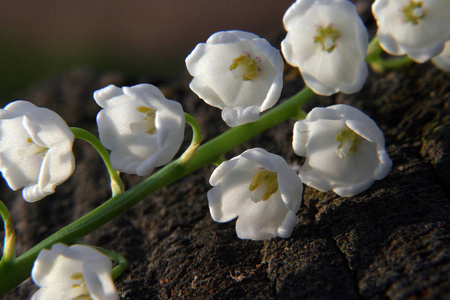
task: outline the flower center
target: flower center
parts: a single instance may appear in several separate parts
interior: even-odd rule
[[[410,1],[408,5],[404,6],[402,9],[404,20],[406,23],[410,22],[414,25],[418,25],[419,24],[419,20],[424,18],[426,14],[424,9],[423,8],[423,3],[420,1]]]
[[[337,153],[340,158],[344,158],[347,157],[347,154],[353,154],[357,152],[358,147],[361,143],[361,137],[356,133],[352,130],[346,127],[341,130],[336,136],[335,140],[341,143],[338,147]]]
[[[33,142],[33,141],[29,136],[26,140],[29,145],[24,147],[19,148],[18,153],[20,158],[23,159],[23,158],[32,156],[36,155],[40,155],[40,156],[42,160],[45,156],[49,148],[40,146]]]
[[[70,278],[71,279],[76,282],[72,285],[71,295],[74,296],[70,299],[75,300],[93,300],[90,296],[89,292],[86,287],[84,278],[81,273],[73,273]]]
[[[233,61],[229,68],[231,72],[232,71],[236,71],[234,73],[238,75],[236,78],[241,78],[245,81],[252,81],[258,77],[261,70],[258,65],[262,60],[258,57],[252,58],[250,54],[243,52],[245,53],[239,56],[240,57],[233,58]]]
[[[326,51],[330,54],[336,47],[336,43],[337,39],[341,36],[340,32],[336,30],[335,29],[334,31],[333,24],[329,24],[329,25],[325,27],[319,26],[317,29],[317,34],[314,38],[314,43],[320,43],[322,46],[322,51]]]
[[[132,131],[143,131],[148,134],[152,135],[156,133],[155,120],[156,114],[156,110],[152,108],[144,106],[140,106],[136,108],[138,112],[142,113],[144,114],[144,118],[139,122],[131,124],[132,126]]]
[[[277,173],[268,170],[264,168],[260,168],[257,172],[252,178],[252,180],[249,186],[249,191],[254,191],[259,188],[263,188],[264,193],[261,200],[264,201],[268,200],[271,196],[273,194],[278,190],[278,186]]]

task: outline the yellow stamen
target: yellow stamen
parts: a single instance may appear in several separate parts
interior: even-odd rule
[[[75,294],[80,294],[76,296],[71,298],[71,299],[76,300],[92,300],[88,291],[85,285],[85,281],[84,278],[81,273],[77,272],[78,273],[73,273],[70,278],[71,279],[75,281],[80,281],[72,285],[72,289],[76,289],[77,290],[72,292]]]
[[[355,154],[357,151],[358,147],[361,143],[361,137],[356,133],[354,131],[347,127],[345,127],[337,134],[335,140],[339,142],[340,142],[337,153],[340,158],[345,158],[347,153],[351,154]]]
[[[245,55],[243,54],[238,57],[234,58],[232,63],[229,67],[230,71],[237,69],[242,73],[240,75],[244,81],[250,81],[255,79],[259,76],[260,70],[259,66],[258,65],[259,61],[259,57],[253,58],[249,55]]]
[[[138,112],[143,113],[144,115],[143,123],[145,124],[145,128],[146,128],[145,132],[150,135],[152,135],[156,133],[155,119],[156,117],[156,111],[155,109],[144,106],[140,106],[136,108]]]
[[[41,154],[41,158],[43,159],[49,149],[50,148],[40,146],[33,142],[33,140],[29,137],[26,139],[27,143],[31,144],[28,148],[27,153],[31,153],[28,151],[31,151],[34,155],[39,154]]]
[[[336,43],[337,39],[341,36],[340,32],[336,30],[335,31],[332,24],[327,25],[325,28],[320,26],[317,29],[317,34],[314,38],[314,43],[320,43],[322,46],[322,50],[327,52],[330,53],[336,48]]]
[[[278,191],[278,186],[277,173],[262,168],[261,170],[257,171],[257,172],[252,178],[252,180],[249,186],[249,191],[253,191],[257,189],[261,184],[264,189],[264,193],[265,192],[261,200],[264,201],[268,200],[271,196],[273,194]]]
[[[426,14],[424,9],[423,8],[423,3],[420,1],[410,1],[409,4],[403,7],[402,10],[404,17],[404,22],[409,23],[407,22],[411,22],[414,26],[419,24],[419,20],[424,18]]]

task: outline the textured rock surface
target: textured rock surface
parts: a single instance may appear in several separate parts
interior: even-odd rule
[[[380,75],[371,74],[361,93],[353,95],[339,95],[327,98],[315,97],[305,109],[337,103],[351,104],[361,109],[375,120],[385,133],[388,152],[394,164],[390,174],[362,194],[349,198],[342,198],[331,192],[324,194],[306,186],[297,226],[291,238],[258,242],[238,240],[234,231],[235,221],[222,224],[213,222],[208,211],[206,193],[209,188],[208,179],[214,167],[208,166],[158,191],[119,217],[86,237],[83,242],[113,250],[122,254],[129,260],[129,268],[116,282],[121,296],[125,299],[335,299],[450,299],[450,225],[450,118],[450,77],[427,63]],[[3,181],[0,186],[3,200],[12,212],[18,236],[18,254],[22,253],[39,241],[104,202],[109,196],[107,174],[97,154],[83,141],[75,141],[77,168],[70,180],[58,188],[55,194],[37,203],[27,203],[21,199],[21,194],[11,192]],[[56,111],[72,126],[82,127],[96,133],[95,116],[99,109],[92,98],[93,91],[112,83],[120,86],[146,82],[159,86],[169,99],[180,101],[185,110],[198,119],[207,141],[227,129],[221,120],[219,110],[207,106],[188,90],[189,77],[185,75],[170,82],[159,82],[146,78],[130,79],[117,74],[100,74],[84,69],[78,69],[37,86],[27,94],[27,100]],[[246,149],[257,146],[285,157],[290,165],[301,166],[301,158],[294,155],[291,146],[293,120],[275,127],[228,154],[229,159]],[[302,82],[296,70],[287,68],[283,98],[292,95],[301,88]],[[5,299],[27,299],[37,288],[29,281],[5,295]],[[134,176],[123,176],[129,188],[142,180]],[[188,128],[186,139],[185,148],[191,135]]]

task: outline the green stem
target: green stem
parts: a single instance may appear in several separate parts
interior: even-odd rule
[[[199,124],[198,123],[195,118],[193,118],[190,114],[186,113],[184,113],[185,115],[185,121],[191,126],[193,131],[193,135],[191,144],[197,143],[201,143],[203,141],[203,137],[201,133],[201,129]]]
[[[393,69],[398,69],[409,65],[414,62],[407,56],[385,59],[381,57],[383,50],[380,45],[377,37],[372,39],[369,45],[366,57],[366,61],[371,67],[375,72],[382,73],[386,70]]]
[[[378,59],[383,51],[384,50],[380,47],[378,38],[375,36],[370,43],[369,43],[367,52],[366,57],[365,59],[367,63],[369,63],[373,61]]]
[[[198,147],[199,147],[203,140],[203,137],[201,133],[201,129],[200,126],[196,120],[192,116],[187,113],[185,113],[185,119],[187,123],[191,126],[193,131],[193,135],[192,140],[190,145],[183,154],[180,158],[180,163],[185,164],[188,162],[196,155]]]
[[[232,128],[200,147],[198,151],[198,155],[186,166],[183,176],[192,172],[197,169],[202,167],[212,162],[221,161],[222,155],[243,144],[268,129],[280,123],[296,116],[300,108],[316,94],[308,87],[305,88],[284,102],[261,116],[258,121]]]
[[[111,183],[112,197],[124,191],[124,185],[121,179],[118,172],[113,169],[111,165],[109,153],[100,141],[91,133],[81,128],[71,127],[71,129],[74,134],[76,138],[83,140],[87,142],[94,147],[97,152],[98,152],[107,168],[110,177]]]
[[[137,185],[125,192],[116,195],[84,216],[63,228],[38,244],[17,258],[13,267],[0,264],[0,295],[2,295],[22,282],[29,276],[33,263],[40,251],[44,248],[49,248],[53,243],[62,242],[68,244],[72,244],[86,235],[115,218],[139,202],[152,193],[165,186],[208,164],[216,161],[226,153],[256,136],[266,130],[296,115],[299,107],[316,95],[307,87],[286,101],[262,115],[258,121],[233,128],[199,147],[198,152],[191,160],[183,164],[179,160],[173,161]]]
[[[407,56],[403,56],[401,57],[394,58],[388,59],[381,59],[377,62],[382,66],[383,69],[396,69],[404,67],[409,65],[413,63],[413,61]]]
[[[15,243],[16,239],[13,225],[12,221],[11,216],[7,208],[0,199],[0,214],[3,220],[4,224],[4,232],[5,236],[4,237],[3,254],[0,261],[0,264],[10,264],[14,262],[16,258],[15,247]]]
[[[128,265],[128,263],[124,256],[120,254],[113,251],[107,250],[99,247],[95,247],[97,250],[101,252],[107,256],[112,260],[117,262],[119,264],[113,268],[112,273],[112,278],[115,279],[119,277],[126,269]]]

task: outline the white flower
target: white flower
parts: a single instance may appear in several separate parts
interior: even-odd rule
[[[118,299],[118,294],[113,282],[111,275],[112,271],[112,265],[110,260],[107,256],[96,250],[88,246],[80,245],[73,245],[68,247],[63,244],[59,243],[53,245],[50,250],[44,249],[40,252],[34,264],[31,275],[32,281],[41,288],[30,298],[33,300],[51,300],[56,299],[60,300],[79,299],[108,300]]]
[[[297,175],[287,164],[283,158],[259,148],[253,148],[230,160],[224,162],[214,170],[210,178],[210,183],[213,187],[207,194],[211,216],[215,222],[227,222],[237,217],[236,230],[238,237],[242,239],[262,240],[275,236],[286,238],[290,236],[297,221],[296,213],[301,205],[303,187],[300,179]]]
[[[282,52],[287,62],[292,65],[298,67],[305,82],[315,93],[322,95],[330,95],[341,91],[345,93],[354,93],[359,91],[362,87],[368,74],[368,67],[364,61],[368,46],[368,37],[366,29],[357,13],[354,5],[349,0],[297,0],[285,13],[283,21],[287,34],[281,45]]]
[[[423,1],[409,0],[376,0],[372,6],[372,11],[378,26],[377,36],[381,47],[387,52],[393,55],[402,55],[406,54],[412,59],[417,62],[422,63],[439,54],[444,49],[444,44],[450,37],[450,4],[449,0],[427,0]]]
[[[227,31],[214,33],[205,43],[198,44],[192,52],[186,59],[186,65],[190,74],[194,77],[190,84],[190,88],[209,105],[222,109],[222,118],[231,128],[247,123],[257,121],[261,112],[273,106],[279,99],[283,83],[282,79],[283,71],[283,62],[279,51],[272,47],[268,41],[248,32],[238,31]]]
[[[392,165],[385,148],[385,143],[383,134],[373,120],[359,110],[348,105],[339,104],[323,108],[314,108],[303,120],[296,122],[294,126],[293,143],[294,152],[298,155],[306,157],[306,161],[300,169],[300,177],[305,184],[324,192],[331,189],[340,196],[346,197],[355,195],[369,188],[375,180],[380,180],[387,175]]]
[[[74,136],[67,124],[59,115],[49,109],[37,107],[32,103],[25,101],[15,101],[0,110],[0,169],[10,188],[16,190],[23,187],[23,198],[29,202],[37,201],[55,192],[56,186],[67,180],[74,171],[75,161],[72,149]]]
[[[179,149],[183,140],[185,119],[183,109],[178,102],[166,99],[159,89],[149,84],[142,84],[129,87],[118,88],[112,84],[94,93],[94,98],[98,105],[104,108],[98,113],[97,118],[100,139],[104,146],[111,151],[111,163],[113,168],[118,171],[143,176],[150,174],[155,167],[164,165],[171,161]]]
[[[444,50],[438,55],[433,58],[432,57],[432,62],[440,69],[447,72],[450,72],[450,41],[447,41],[445,44]]]

